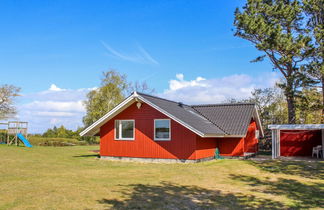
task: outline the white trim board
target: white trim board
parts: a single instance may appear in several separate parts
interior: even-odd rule
[[[272,130],[276,129],[279,130],[315,130],[324,129],[324,124],[283,124],[281,125],[268,125],[268,128]]]
[[[177,122],[188,129],[195,133],[201,137],[224,137],[223,135],[215,134],[208,134],[206,135],[189,125],[180,120],[169,113],[142,97],[135,92],[127,98],[113,109],[97,121],[95,122],[79,134],[81,135],[79,136],[93,136],[100,132],[100,127],[115,116],[128,107],[136,101],[139,100],[147,104],[165,115],[171,119]]]
[[[110,111],[105,115],[88,127],[83,131],[80,134],[80,136],[92,136],[96,135],[99,131],[100,127],[104,124],[111,118],[119,113],[123,110],[125,109],[135,101],[134,98],[134,94],[127,98],[122,102]]]

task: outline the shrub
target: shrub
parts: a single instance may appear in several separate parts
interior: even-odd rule
[[[50,138],[34,136],[29,136],[28,139],[32,145],[43,146],[66,146],[83,145],[87,145],[87,142],[83,141],[80,141],[76,139],[68,138]]]

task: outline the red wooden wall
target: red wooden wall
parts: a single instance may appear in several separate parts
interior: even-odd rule
[[[248,129],[246,138],[202,138],[173,120],[171,120],[171,141],[154,141],[154,119],[170,119],[160,112],[146,104],[142,104],[140,109],[137,108],[135,103],[129,107],[108,122],[100,128],[100,156],[127,157],[150,158],[175,159],[198,159],[212,157],[215,155],[215,149],[218,147],[222,156],[243,156],[245,152],[256,152],[257,144],[257,140],[255,137],[256,124],[253,120]],[[116,119],[135,119],[135,140],[115,140],[114,129],[114,123]]]
[[[244,139],[244,152],[249,153],[256,153],[258,150],[258,139],[256,138],[256,134],[257,126],[255,121],[253,120],[252,120],[248,128],[247,134],[245,138]]]
[[[215,138],[203,138],[197,135],[196,142],[196,158],[199,159],[210,157],[214,157],[215,155],[215,150],[217,146],[217,139]]]
[[[129,157],[175,159],[196,159],[195,155],[196,141],[196,134],[171,119],[171,141],[154,141],[154,119],[168,119],[168,117],[146,104],[143,104],[139,110],[134,103],[132,105],[101,127],[100,132],[101,139],[100,144],[100,156]],[[131,141],[123,140],[114,140],[114,123],[115,119],[135,119],[135,140]]]
[[[256,122],[252,120],[248,128],[248,130],[245,138],[225,138],[217,139],[217,147],[219,148],[221,157],[222,156],[243,156],[245,151],[246,152],[251,153],[256,153],[258,150],[258,139],[255,138],[255,133],[257,129]]]
[[[281,131],[280,132],[280,155],[283,156],[311,156],[313,147],[322,144],[321,139],[321,130],[283,130]]]

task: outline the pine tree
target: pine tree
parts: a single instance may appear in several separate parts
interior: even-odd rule
[[[240,37],[249,41],[260,51],[265,53],[257,58],[253,61],[261,61],[266,57],[272,62],[273,68],[280,71],[285,80],[280,85],[284,92],[287,101],[288,113],[288,123],[296,123],[296,112],[295,101],[300,87],[307,79],[302,72],[300,67],[309,55],[311,51],[311,38],[306,33],[305,27],[303,27],[303,13],[302,6],[299,1],[295,0],[248,0],[242,11],[237,8],[235,12],[235,19],[234,24],[236,28],[235,36]]]
[[[314,44],[312,53],[310,56],[310,62],[307,64],[305,66],[310,77],[315,80],[315,82],[321,84],[322,96],[322,113],[321,122],[324,123],[324,63],[323,65],[324,57],[324,4],[324,0],[304,0],[303,2],[306,15],[307,19],[308,17],[307,25],[309,32],[313,39]]]

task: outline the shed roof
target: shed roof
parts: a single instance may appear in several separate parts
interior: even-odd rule
[[[324,129],[324,124],[282,124],[280,125],[268,125],[268,128],[272,130],[313,130]]]

